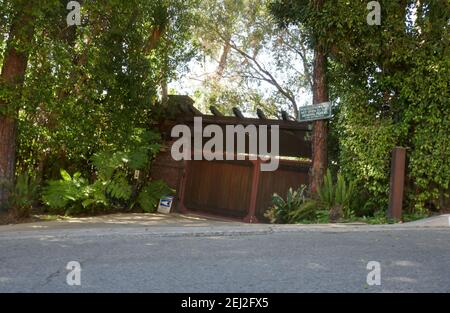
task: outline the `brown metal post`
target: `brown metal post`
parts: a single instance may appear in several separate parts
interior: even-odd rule
[[[403,199],[404,193],[405,174],[406,160],[406,149],[401,147],[397,147],[393,149],[392,157],[391,170],[390,191],[390,195],[388,213],[388,218],[396,220],[401,220],[402,218]]]
[[[256,208],[260,176],[261,160],[259,159],[255,161],[252,161],[253,167],[253,171],[252,188],[250,202],[249,210],[248,215],[244,218],[244,222],[249,223],[257,223],[259,222],[256,216]]]

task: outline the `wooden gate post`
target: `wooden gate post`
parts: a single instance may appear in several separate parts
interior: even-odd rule
[[[392,158],[391,168],[390,191],[390,195],[388,213],[388,218],[400,221],[402,218],[403,198],[404,194],[405,172],[406,162],[406,149],[402,147],[397,147],[393,149]]]
[[[244,218],[244,222],[249,223],[259,223],[259,222],[256,216],[256,209],[259,184],[261,165],[261,160],[259,159],[255,161],[251,161],[253,165],[253,172],[252,187],[250,201],[249,210],[248,215]]]
[[[185,159],[184,163],[184,167],[183,174],[181,179],[179,196],[178,211],[183,214],[187,214],[189,212],[188,211],[185,205],[185,196],[187,181],[189,176],[190,166],[192,161],[186,161]]]

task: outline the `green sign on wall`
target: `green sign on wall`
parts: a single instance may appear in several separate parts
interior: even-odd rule
[[[331,103],[329,102],[324,102],[326,103],[316,104],[316,105],[300,107],[299,110],[299,121],[302,122],[314,121],[319,120],[330,119],[332,116]]]

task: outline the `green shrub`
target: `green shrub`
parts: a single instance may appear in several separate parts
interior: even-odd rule
[[[352,182],[347,182],[344,178],[342,174],[338,174],[335,183],[330,170],[328,170],[323,183],[318,189],[318,199],[313,199],[307,195],[307,186],[302,186],[296,190],[290,188],[285,199],[274,193],[272,200],[273,206],[265,213],[265,217],[272,223],[278,223],[282,224],[289,223],[328,223],[329,221],[336,222],[341,218],[350,219],[354,218],[354,212],[350,204],[355,192],[355,184]]]
[[[49,181],[47,186],[43,189],[42,202],[52,210],[63,211],[67,214],[73,212],[82,208],[82,202],[88,197],[89,189],[89,185],[87,180],[81,177],[79,171],[72,176],[64,170],[62,168],[60,172],[62,179],[54,181]]]
[[[92,157],[92,162],[96,170],[96,178],[91,185],[87,179],[82,178],[80,173],[75,173],[72,178],[65,170],[61,170],[62,179],[48,182],[48,186],[44,188],[43,201],[50,209],[57,210],[69,214],[75,214],[88,211],[94,212],[96,210],[110,211],[114,209],[133,209],[138,207],[145,212],[154,212],[159,201],[162,196],[174,193],[163,181],[157,181],[144,184],[134,178],[134,171],[138,170],[143,172],[143,178],[148,180],[148,173],[149,163],[159,149],[159,145],[148,144],[134,147],[134,150],[124,151],[105,151],[97,153]]]
[[[112,178],[111,180],[107,181],[106,182],[105,187],[106,185],[106,190],[105,190],[107,195],[114,199],[123,200],[127,201],[128,200],[129,200],[132,194],[132,188],[127,179],[126,178],[124,173],[116,173]]]
[[[130,200],[132,193],[132,188],[123,174],[119,172],[114,174],[109,180],[97,179],[93,184],[89,184],[87,179],[81,177],[81,173],[75,173],[72,178],[65,170],[61,170],[62,179],[57,181],[49,181],[47,186],[44,188],[42,200],[50,209],[61,211],[68,215],[80,213],[88,209],[94,211],[99,208],[104,209],[108,209],[114,207],[113,200],[122,201],[126,201]],[[100,174],[99,177],[105,177]]]
[[[155,212],[160,199],[164,196],[172,195],[174,191],[170,188],[168,186],[164,181],[159,180],[157,181],[152,181],[142,189],[137,198],[137,203],[143,211],[147,213],[151,213]]]
[[[265,217],[272,223],[284,224],[289,223],[295,223],[305,219],[310,219],[315,217],[315,213],[317,206],[315,202],[308,199],[306,195],[307,188],[306,186],[302,186],[296,190],[289,188],[286,198],[286,200],[274,193],[272,200],[273,206],[265,213]]]
[[[107,212],[113,210],[121,210],[135,207],[136,202],[144,211],[150,212],[154,210],[157,197],[171,190],[162,182],[146,184],[141,181],[149,180],[149,170],[151,162],[160,150],[160,138],[159,134],[142,129],[134,129],[126,146],[120,151],[112,149],[95,153],[90,161],[95,169],[95,178],[91,184],[87,179],[82,178],[80,173],[76,173],[72,178],[65,170],[61,170],[62,180],[48,181],[48,186],[44,189],[43,202],[52,209],[62,211],[67,214],[81,213],[87,210],[94,211],[100,209]],[[138,179],[134,179],[135,170],[143,174]]]
[[[39,186],[35,179],[27,174],[19,174],[16,178],[15,184],[9,188],[10,196],[8,205],[11,211],[16,217],[21,218],[25,218],[30,216],[34,205],[36,201],[39,189]]]
[[[345,179],[342,174],[338,174],[336,183],[333,182],[332,174],[330,170],[328,170],[323,183],[318,189],[318,193],[320,200],[321,204],[330,212],[330,220],[334,222],[338,221],[342,217],[346,218],[350,218],[354,216],[354,213],[351,209],[350,202],[354,192],[355,186],[353,182],[347,183]]]

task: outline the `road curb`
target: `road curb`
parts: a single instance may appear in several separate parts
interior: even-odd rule
[[[96,227],[80,229],[50,229],[34,230],[8,231],[0,232],[0,240],[7,240],[36,238],[54,240],[60,239],[104,237],[131,237],[135,236],[156,237],[219,237],[250,236],[292,233],[309,233],[313,232],[322,233],[375,232],[392,231],[399,231],[403,230],[410,231],[443,230],[450,230],[450,227],[415,227],[404,225],[342,225],[339,224],[335,225],[254,225],[232,226],[190,227],[129,227],[107,228]]]

